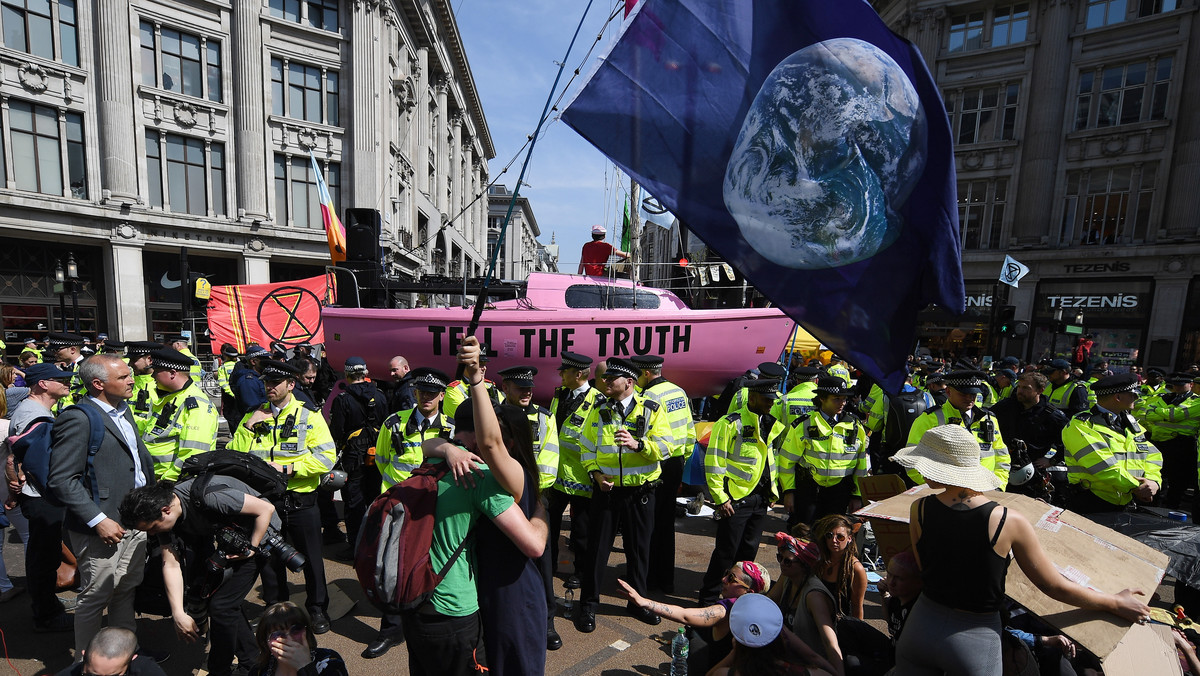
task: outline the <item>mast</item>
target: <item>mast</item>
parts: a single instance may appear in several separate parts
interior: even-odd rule
[[[640,211],[640,186],[631,176],[630,199],[630,243],[629,258],[631,279],[636,286],[638,279],[638,261],[640,261],[640,238],[641,234]]]

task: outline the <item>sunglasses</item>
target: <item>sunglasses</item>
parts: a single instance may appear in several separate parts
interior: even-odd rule
[[[783,554],[777,553],[776,557],[778,562],[782,565],[792,565],[798,563],[799,561],[796,557],[784,556]]]
[[[750,586],[740,579],[736,574],[731,571],[727,573],[725,577],[723,578],[723,582],[730,584],[735,584],[743,587],[749,590]]]
[[[303,625],[295,624],[288,630],[278,630],[274,631],[269,634],[268,643],[277,639],[286,637],[304,635],[307,630]]]
[[[841,542],[849,540],[850,536],[846,534],[842,533],[829,532],[825,536],[826,539],[830,539],[836,542]]]

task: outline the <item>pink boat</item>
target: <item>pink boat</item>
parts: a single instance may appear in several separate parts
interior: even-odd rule
[[[540,369],[534,400],[547,403],[559,381],[556,373],[562,350],[602,359],[648,354],[661,355],[665,358],[664,375],[694,396],[716,394],[732,378],[764,361],[777,360],[795,324],[778,309],[691,310],[671,291],[603,278],[563,274],[531,273],[524,296],[491,304],[483,313],[477,334],[490,350],[489,378],[510,365],[531,364]],[[456,366],[455,353],[471,317],[471,308],[381,309],[331,307],[322,309],[327,355],[336,369],[348,356],[363,356],[375,378],[388,378],[388,360],[402,354],[412,366],[433,366],[453,375]]]

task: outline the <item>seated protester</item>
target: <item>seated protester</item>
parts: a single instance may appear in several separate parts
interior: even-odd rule
[[[83,652],[81,660],[58,672],[57,676],[72,676],[121,674],[125,676],[166,676],[164,672],[152,658],[136,654],[138,643],[135,632],[119,627],[105,627],[98,631]]]
[[[807,647],[785,627],[781,611],[771,600],[759,594],[747,594],[730,612],[729,625],[734,638],[733,651],[707,675],[711,676],[754,676],[825,675],[837,673],[832,666],[818,656],[805,651]]]
[[[815,571],[820,559],[820,550],[816,544],[804,538],[797,538],[783,532],[776,532],[778,549],[777,558],[780,563],[782,579],[767,594],[781,609],[785,626],[813,651],[824,656],[830,665],[833,674],[845,674],[842,650],[838,642],[836,601]]]
[[[332,649],[318,647],[309,616],[305,609],[291,602],[280,602],[267,607],[259,622],[255,635],[259,657],[250,672],[250,676],[348,676],[342,657]]]
[[[816,521],[812,529],[813,536],[821,552],[821,560],[816,568],[818,575],[837,602],[837,609],[839,614],[861,620],[865,617],[863,609],[868,580],[865,569],[858,558],[855,536],[861,525],[843,514],[830,514]]]
[[[1009,600],[1007,614],[1009,618],[1004,628],[1007,635],[1003,637],[1005,651],[1004,655],[1006,672],[1010,670],[1009,659],[1019,659],[1018,655],[1022,653],[1031,654],[1035,659],[1041,676],[1074,676],[1078,673],[1103,673],[1101,663],[1093,654],[1078,646],[1065,635],[1056,634],[1054,629],[1015,603]],[[1021,663],[1014,662],[1013,669]]]
[[[887,567],[887,577],[880,586],[883,592],[882,605],[893,647],[899,638],[908,615],[912,609],[923,587],[919,568],[913,554],[909,551],[904,551],[893,556]]]
[[[185,606],[185,595],[191,604],[202,603],[207,593],[207,616],[215,619],[209,626],[210,646],[207,673],[219,676],[231,674],[235,656],[242,666],[249,667],[257,653],[250,625],[242,613],[242,602],[253,588],[259,570],[255,556],[269,530],[277,536],[281,523],[272,504],[243,482],[231,477],[213,475],[208,478],[192,478],[176,484],[161,482],[134,489],[122,500],[120,512],[125,526],[157,536],[162,545],[163,577],[177,634],[188,643],[197,640],[203,633]],[[229,551],[237,538],[226,538],[230,530],[234,530],[249,547],[240,551]],[[185,580],[183,563],[185,551],[190,554],[189,579]],[[203,495],[195,495],[194,489],[203,491]]]
[[[698,673],[706,673],[709,668],[722,660],[733,647],[729,624],[729,613],[739,598],[746,594],[760,594],[770,586],[770,575],[764,566],[752,561],[739,561],[722,578],[720,595],[717,603],[707,607],[689,608],[652,601],[643,597],[622,579],[617,579],[621,594],[633,604],[665,618],[691,627],[711,628],[712,642],[699,646],[693,646],[689,651],[688,668]],[[693,635],[692,642],[699,640],[698,636]]]

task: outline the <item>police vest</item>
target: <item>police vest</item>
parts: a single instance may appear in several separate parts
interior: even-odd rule
[[[545,490],[554,485],[557,477],[559,461],[559,437],[555,421],[549,410],[543,407],[531,404],[525,411],[530,424],[533,446],[536,451],[536,460],[539,476],[539,489]]]
[[[1096,407],[1074,416],[1062,433],[1069,482],[1090,491],[1098,497],[1115,505],[1126,505],[1132,500],[1132,491],[1138,487],[1141,477],[1161,484],[1162,468],[1162,453],[1147,440],[1141,426],[1129,415],[1108,412]]]
[[[676,385],[661,377],[648,384],[643,396],[658,403],[667,417],[671,435],[669,445],[671,450],[668,457],[690,457],[696,439],[694,421],[686,393]]]
[[[376,465],[382,476],[382,490],[386,490],[390,487],[408,478],[414,469],[421,465],[424,457],[421,446],[424,440],[435,438],[451,439],[453,435],[453,428],[447,416],[437,415],[423,432],[419,426],[419,421],[423,419],[414,408],[392,414],[386,418],[380,430],[376,444]]]
[[[785,395],[776,400],[769,413],[786,428],[790,427],[791,423],[810,414],[814,409],[814,402],[816,382],[806,381],[798,384]]]
[[[849,414],[832,424],[819,412],[815,412],[804,418],[794,421],[782,445],[779,455],[780,487],[784,492],[796,489],[796,471],[798,467],[811,473],[813,479],[820,487],[831,487],[850,477],[867,476],[869,469],[866,429]],[[851,491],[853,495],[861,495],[856,480]]]
[[[729,500],[740,500],[752,494],[763,478],[764,471],[768,472],[769,495],[771,499],[778,497],[775,456],[785,431],[784,426],[768,414],[759,416],[744,406],[736,412],[725,416],[713,424],[704,460],[706,481],[713,501],[719,505]],[[760,427],[765,419],[769,422],[770,430],[764,440]]]
[[[307,493],[317,490],[322,475],[332,470],[336,461],[336,447],[326,423],[319,410],[310,409],[294,396],[280,411],[264,420],[253,430],[247,429],[245,424],[255,412],[248,413],[238,425],[228,448],[253,454],[269,462],[290,467],[292,474],[288,481],[288,491]],[[264,404],[263,410],[270,412],[270,404]]]
[[[624,416],[618,411],[619,403],[604,400],[595,408],[591,417],[596,443],[593,450],[585,446],[582,455],[582,463],[587,472],[601,471],[618,487],[637,487],[658,479],[661,474],[660,462],[670,451],[668,441],[671,437],[669,422],[657,402],[634,395],[632,409]],[[619,446],[615,440],[616,431],[623,428],[641,443],[638,449]]]
[[[448,426],[453,427],[454,423],[454,415],[457,409],[469,396],[467,385],[459,379],[450,383],[447,387],[441,405],[441,411],[447,419]],[[503,404],[505,397],[492,381],[485,380],[485,387],[489,397],[495,405]]]
[[[961,425],[974,435],[980,446],[980,463],[1000,479],[1001,489],[1007,486],[1011,462],[1009,452],[1000,432],[997,421],[991,413],[977,408],[972,409],[973,416],[971,424],[967,425],[962,413],[947,402],[921,415],[913,424],[908,437],[908,446],[916,445],[927,430],[935,426],[950,424]],[[924,483],[923,477],[913,469],[908,469],[908,476],[918,484]]]
[[[195,382],[189,380],[183,389],[170,393],[163,393],[153,406],[141,435],[154,465],[154,472],[157,479],[174,481],[178,478],[180,470],[187,457],[212,450],[219,426],[219,417],[215,407]]]
[[[581,399],[569,410],[563,410],[563,424],[558,428],[559,446],[559,465],[554,487],[563,493],[585,497],[591,497],[593,485],[582,463],[582,454],[585,448],[595,451],[596,444],[595,429],[590,420],[603,396],[596,388],[589,388]],[[571,392],[561,387],[556,389],[555,396],[551,403],[551,415],[557,420],[561,409],[568,407],[568,398]]]

